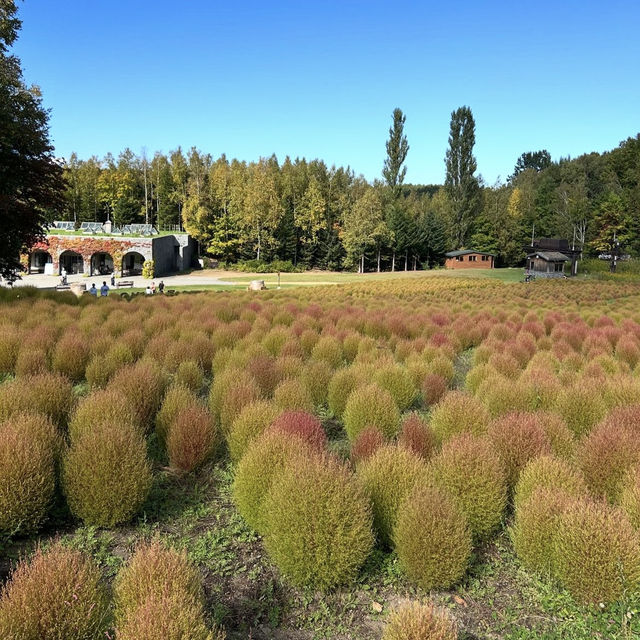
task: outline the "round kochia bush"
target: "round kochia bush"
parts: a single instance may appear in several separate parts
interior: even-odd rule
[[[303,440],[312,448],[320,453],[327,448],[327,437],[320,421],[313,415],[305,411],[295,411],[289,410],[282,413],[273,421],[269,428],[270,431],[275,431],[300,437]]]
[[[187,473],[192,471],[201,465],[214,453],[217,442],[217,431],[212,417],[206,408],[199,403],[197,403],[181,411],[170,426],[166,441],[167,451],[171,468]]]
[[[393,539],[400,563],[410,580],[423,589],[448,588],[460,580],[468,568],[472,547],[472,537],[464,516],[449,496],[440,490],[418,483],[399,507],[393,535]]]
[[[413,403],[417,396],[417,390],[410,375],[406,369],[397,365],[387,365],[379,369],[374,375],[373,380],[383,389],[389,392],[394,400],[400,411],[408,409]]]
[[[431,459],[428,466],[428,475],[429,481],[450,495],[464,514],[475,539],[480,540],[489,536],[500,524],[507,500],[507,492],[505,479],[499,457],[485,439],[466,434],[453,438],[445,443],[440,453]]]
[[[439,441],[443,442],[456,435],[463,433],[468,433],[479,435],[485,432],[490,418],[485,406],[475,397],[459,391],[453,391],[446,394],[435,407],[431,416],[430,425]]]
[[[59,340],[53,353],[52,364],[53,369],[75,382],[80,382],[85,376],[85,369],[90,357],[89,347],[86,338],[77,333],[69,333]]]
[[[72,513],[89,525],[111,527],[129,520],[136,514],[146,498],[152,482],[152,474],[146,454],[146,443],[137,429],[125,424],[99,423],[94,429],[80,434],[72,443],[65,457],[63,467],[63,488]]]
[[[390,394],[375,384],[372,384],[357,388],[352,392],[347,401],[343,416],[344,426],[349,439],[352,443],[361,431],[368,426],[377,427],[388,439],[395,435],[399,427],[400,415],[394,400]]]
[[[383,633],[382,640],[457,640],[458,636],[456,623],[443,611],[438,610],[433,605],[414,602],[396,609],[389,617],[388,623]]]
[[[588,603],[608,603],[617,601],[626,594],[635,593],[640,585],[640,545],[636,533],[623,512],[604,503],[581,500],[576,500],[560,514],[555,542],[555,565],[559,579],[577,601]]]
[[[121,623],[150,597],[177,596],[185,605],[202,606],[204,599],[201,576],[198,568],[190,563],[184,551],[180,552],[169,548],[156,541],[139,547],[133,555],[127,565],[119,573],[115,581],[114,592],[116,611],[116,622]]]
[[[0,425],[0,533],[7,535],[30,533],[37,530],[46,517],[54,495],[56,483],[56,462],[61,443],[55,427],[46,417],[33,414],[18,414]]]
[[[358,385],[360,380],[358,373],[353,367],[338,369],[331,379],[328,386],[328,401],[329,407],[333,414],[338,418],[342,418],[348,398]]]
[[[350,457],[353,462],[357,464],[367,459],[385,444],[385,438],[377,427],[365,427],[358,435],[355,440],[351,445],[350,452]]]
[[[264,501],[273,481],[282,471],[292,458],[312,455],[312,451],[309,447],[301,438],[284,434],[280,432],[265,433],[251,443],[237,466],[233,488],[233,494],[238,510],[242,516],[251,527],[262,534],[265,529],[265,512]]]
[[[436,448],[437,444],[435,435],[428,424],[416,413],[412,413],[403,420],[401,431],[398,437],[398,444],[408,449],[423,459],[428,460]]]
[[[280,475],[276,477],[268,493],[265,505],[266,521],[265,544],[268,552],[283,573],[295,584],[326,590],[335,586],[352,582],[372,549],[374,538],[371,528],[372,519],[369,503],[359,484],[345,466],[329,456],[298,456],[287,464]]]
[[[390,544],[392,540],[392,534],[400,505],[412,491],[415,484],[425,473],[426,467],[424,463],[418,456],[404,448],[388,445],[379,449],[365,461],[358,465],[357,475],[372,505],[374,525],[381,541],[386,544]]]
[[[174,384],[168,389],[161,406],[155,417],[155,428],[158,438],[161,443],[165,443],[171,427],[181,412],[199,404],[199,400],[193,391],[180,384]]]
[[[118,424],[126,424],[134,427],[138,426],[136,414],[130,406],[126,398],[119,392],[111,390],[99,390],[91,393],[79,402],[69,422],[69,438],[74,441],[80,434],[90,430],[98,423],[107,422]]]
[[[231,460],[236,463],[240,460],[253,440],[260,436],[271,424],[277,416],[279,412],[277,408],[272,402],[264,400],[259,400],[244,407],[235,419],[227,436],[227,443]]]
[[[98,568],[81,552],[65,548],[58,543],[45,552],[38,548],[30,560],[24,560],[19,564],[2,590],[0,598],[0,637],[4,640],[95,640],[104,638],[108,622],[108,597]]]

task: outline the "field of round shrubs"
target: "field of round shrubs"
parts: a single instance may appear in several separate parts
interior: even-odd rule
[[[508,285],[485,279],[430,278],[252,293],[223,292],[132,298],[44,298],[34,294],[0,304],[0,638],[12,640],[310,638],[394,639],[495,638],[631,638],[640,633],[640,428],[640,288],[630,283],[571,281]]]

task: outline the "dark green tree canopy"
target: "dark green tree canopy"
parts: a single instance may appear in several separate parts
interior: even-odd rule
[[[20,23],[16,16],[16,6],[14,0],[0,0],[0,274],[11,279],[20,267],[20,253],[28,249],[43,233],[43,227],[49,210],[62,209],[64,205],[62,169],[54,160],[48,134],[48,114],[43,107],[39,90],[35,87],[27,87],[23,82],[20,62],[17,57],[8,54],[8,48],[15,42]]]
[[[403,183],[406,173],[406,167],[402,167],[405,161],[408,153],[409,147],[407,139],[404,133],[404,126],[406,118],[401,109],[395,108],[393,114],[393,123],[389,130],[389,138],[386,144],[387,155],[382,173],[386,183],[393,191],[398,191]]]
[[[528,169],[532,169],[537,172],[544,170],[551,165],[551,155],[546,149],[534,152],[525,152],[519,157],[514,168],[514,173],[508,178],[511,180],[524,171]]]

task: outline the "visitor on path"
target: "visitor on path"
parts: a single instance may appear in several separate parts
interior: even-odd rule
[[[151,286],[151,290],[152,294],[155,294],[156,288],[155,282],[153,281],[152,280]]]
[[[165,285],[164,286],[164,282],[161,280],[158,286],[158,291],[159,289],[160,294],[163,294]]]
[[[103,284],[100,290],[100,293],[101,297],[105,297],[108,296],[109,290],[109,288],[106,282],[107,281],[103,281]]]
[[[89,292],[92,296],[97,297],[97,289],[94,282],[93,284],[92,282],[91,288],[90,286]]]
[[[111,277],[111,286],[114,287],[115,287],[115,274],[116,273],[112,272]]]
[[[145,293],[147,295],[153,295],[153,292],[150,285],[148,284],[146,288]]]

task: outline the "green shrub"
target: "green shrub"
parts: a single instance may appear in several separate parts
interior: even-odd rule
[[[485,439],[466,434],[451,439],[444,444],[441,452],[431,459],[428,468],[428,475],[431,482],[451,496],[464,514],[475,539],[480,540],[487,538],[499,525],[506,505],[507,495],[505,478],[499,458]]]
[[[146,454],[146,444],[139,430],[124,424],[102,422],[96,425],[92,430],[82,433],[72,442],[64,460],[63,469],[63,488],[72,513],[89,525],[111,527],[128,521],[135,515],[145,500],[152,483],[152,475]]]
[[[0,637],[6,640],[97,640],[105,637],[108,621],[108,600],[106,590],[102,583],[100,570],[83,554],[56,544],[45,552],[38,548],[31,559],[21,561],[2,590],[0,598]]]
[[[532,488],[528,496],[524,493],[517,498],[514,521],[511,531],[511,536],[515,552],[522,564],[529,570],[546,577],[555,577],[557,573],[556,559],[554,548],[560,516],[574,498],[560,488],[550,487],[544,483]]]
[[[488,412],[478,399],[460,391],[451,391],[444,396],[439,403],[435,406],[431,415],[430,425],[440,442],[444,442],[456,435],[466,433],[479,435],[485,432],[490,418]]]
[[[490,424],[487,431],[487,436],[499,458],[502,464],[507,484],[510,490],[514,488],[521,471],[530,460],[539,456],[551,454],[551,445],[540,420],[536,413],[513,412],[505,415]]]
[[[180,552],[166,547],[157,540],[151,543],[139,546],[127,564],[117,575],[114,586],[114,597],[117,623],[121,623],[150,597],[177,596],[186,605],[202,607],[204,600],[201,575],[197,567],[190,563],[185,552]]]
[[[204,373],[199,364],[193,360],[187,360],[179,363],[175,376],[175,382],[184,386],[197,393],[201,390],[204,384]]]
[[[393,540],[399,561],[410,580],[423,589],[428,590],[440,588],[447,589],[459,581],[468,568],[472,549],[472,536],[463,515],[450,497],[440,490],[422,485],[418,483],[400,506],[397,513],[397,520],[393,533]]]
[[[153,259],[148,259],[143,262],[142,273],[143,278],[148,279],[153,279],[155,275],[155,263]]]
[[[435,435],[428,424],[416,413],[412,413],[404,418],[398,440],[399,445],[406,448],[414,453],[424,460],[428,460],[436,449],[437,443]]]
[[[267,515],[264,509],[264,502],[267,494],[273,482],[283,470],[287,463],[298,456],[307,456],[312,455],[308,446],[299,438],[276,432],[270,432],[258,437],[249,445],[245,454],[237,465],[233,489],[233,497],[239,512],[248,524],[259,533],[263,534],[265,530],[265,519]]]
[[[627,517],[618,509],[602,503],[580,500],[576,500],[565,508],[560,516],[555,541],[555,562],[558,578],[577,601],[594,604],[615,602],[627,594],[635,593],[640,585],[640,543]]]
[[[359,384],[359,377],[354,369],[350,367],[348,368],[338,369],[331,379],[328,386],[328,401],[329,407],[334,416],[338,418],[342,418],[348,398]]]
[[[260,388],[253,377],[247,372],[233,368],[227,370],[215,377],[209,393],[209,407],[213,416],[218,419],[224,434],[228,433],[234,420],[240,413],[244,407],[260,399],[262,395]]]
[[[284,381],[277,386],[274,393],[274,402],[277,407],[282,410],[292,410],[312,412],[314,407],[314,402],[307,388],[301,380],[297,379],[291,379]]]
[[[92,389],[105,388],[110,380],[120,368],[119,364],[110,359],[106,356],[98,355],[94,355],[88,363],[85,372],[87,382]]]
[[[74,382],[79,382],[84,379],[86,366],[89,360],[90,353],[86,338],[77,333],[68,333],[59,340],[54,351],[52,361],[52,369],[64,375]]]
[[[607,419],[591,431],[581,442],[576,451],[576,463],[582,474],[590,491],[594,496],[607,499],[611,503],[617,502],[621,493],[623,481],[627,472],[640,463],[640,442],[638,438],[638,433],[619,425],[614,421]]]
[[[532,389],[524,383],[519,380],[508,379],[500,376],[494,378],[490,378],[481,383],[477,391],[477,396],[483,403],[492,417],[495,418],[510,412],[525,412],[534,408],[536,398]]]
[[[0,335],[0,375],[13,374],[20,347],[21,341],[18,330],[11,326],[3,325]]]
[[[56,485],[56,464],[61,445],[60,438],[55,428],[48,418],[34,414],[17,414],[0,425],[0,532],[5,536],[35,532],[45,519],[53,499]]]
[[[129,405],[127,400],[120,392],[109,390],[94,391],[81,400],[76,407],[69,422],[69,438],[73,441],[82,433],[89,431],[98,423],[105,422],[116,424],[126,424],[133,427],[139,427],[135,413]]]
[[[331,457],[299,457],[290,460],[282,472],[275,478],[266,498],[265,508],[266,516],[265,545],[269,554],[283,573],[295,584],[326,590],[335,586],[352,582],[372,549],[374,540],[371,528],[371,512],[366,496],[348,469]]]
[[[458,640],[457,624],[443,611],[436,609],[433,605],[414,602],[399,608],[392,612],[383,633],[382,640]]]
[[[190,406],[180,411],[171,424],[169,428],[166,440],[167,451],[171,468],[186,473],[193,471],[200,466],[214,453],[217,442],[217,432],[212,417],[205,407],[198,403]]]
[[[418,456],[404,448],[388,445],[378,449],[375,453],[358,465],[357,470],[357,476],[371,502],[375,529],[381,541],[388,546],[392,541],[392,534],[400,505],[408,497],[417,481],[425,475],[426,466]]]
[[[541,488],[562,490],[571,497],[584,497],[588,495],[588,490],[585,482],[579,471],[565,461],[554,457],[546,455],[538,457],[528,462],[521,472],[515,488],[514,501],[515,509],[518,510],[518,505],[528,499],[536,489]]]
[[[235,463],[239,462],[250,444],[265,431],[277,416],[279,411],[272,402],[263,400],[258,400],[244,407],[235,419],[227,435],[227,444],[231,460]]]
[[[0,422],[18,413],[33,412],[48,416],[54,424],[61,427],[65,425],[69,414],[74,404],[74,397],[71,384],[67,378],[59,374],[47,373],[39,375],[15,380],[0,385]]]
[[[300,378],[310,394],[315,407],[321,407],[327,404],[329,383],[334,373],[332,368],[324,361],[312,362],[307,363],[301,374]]]
[[[625,477],[622,484],[622,489],[619,502],[621,507],[627,515],[632,525],[636,530],[640,530],[640,467],[636,467],[628,472]]]
[[[607,408],[606,404],[602,397],[601,390],[597,384],[582,380],[569,387],[564,388],[559,392],[553,409],[564,419],[567,425],[576,436],[580,437],[589,432],[591,428],[603,419],[606,414]]]
[[[417,390],[409,374],[405,368],[395,365],[388,365],[379,369],[375,374],[373,380],[376,383],[383,389],[390,393],[400,411],[404,411],[410,407],[417,397]]]
[[[356,388],[349,397],[343,415],[344,425],[348,438],[352,443],[363,428],[370,426],[376,426],[388,438],[394,437],[399,427],[400,415],[398,409],[391,395],[376,384],[372,384]]]
[[[120,369],[109,383],[109,388],[122,394],[127,400],[135,413],[139,425],[145,430],[149,430],[152,426],[156,413],[160,407],[165,392],[167,380],[163,372],[157,364],[150,360],[143,360]]]
[[[353,462],[357,464],[369,458],[386,443],[385,438],[377,427],[365,427],[351,444],[350,451],[350,457]]]
[[[311,352],[311,359],[318,361],[324,361],[334,369],[340,366],[344,357],[342,346],[339,340],[332,336],[321,336],[316,343]]]

